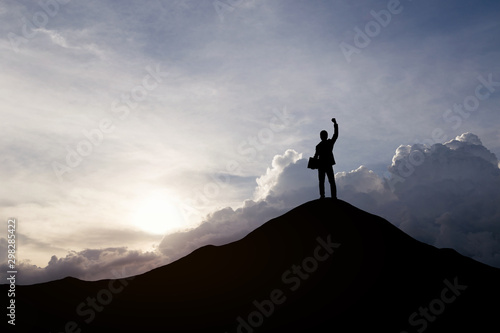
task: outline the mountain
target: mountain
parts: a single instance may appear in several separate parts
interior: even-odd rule
[[[372,331],[395,332],[498,332],[500,327],[497,317],[500,312],[500,270],[475,261],[450,249],[438,249],[415,240],[384,219],[361,210],[341,200],[324,199],[308,202],[264,224],[240,240],[221,246],[205,246],[172,263],[140,275],[124,279],[89,282],[71,278],[34,285],[16,287],[16,329],[20,332],[234,332],[244,333],[261,332],[365,332]],[[2,292],[7,292],[7,285],[2,285]]]

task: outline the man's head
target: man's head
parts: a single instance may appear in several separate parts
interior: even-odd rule
[[[326,130],[322,130],[320,133],[320,137],[322,141],[326,140],[328,137],[328,132]]]

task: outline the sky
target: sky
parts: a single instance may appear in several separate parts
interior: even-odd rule
[[[338,197],[370,212],[382,216],[413,237],[434,246],[455,248],[458,252],[495,267],[500,267],[500,108],[500,3],[496,1],[415,1],[265,0],[80,1],[72,0],[4,1],[0,5],[0,48],[2,77],[0,81],[1,174],[0,215],[5,227],[0,232],[0,276],[7,271],[7,219],[16,218],[16,255],[19,283],[32,284],[72,276],[87,280],[121,277],[141,273],[176,260],[204,244],[219,245],[239,239],[258,226],[296,206],[319,197],[316,172],[305,168],[323,129],[333,133],[332,116],[338,120],[340,134],[334,150]]]

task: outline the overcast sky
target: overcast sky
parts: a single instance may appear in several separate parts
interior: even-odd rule
[[[66,0],[22,1],[4,0],[0,5],[0,46],[2,78],[0,82],[1,172],[0,213],[6,229],[0,232],[0,262],[6,262],[7,218],[18,218],[17,258],[21,262],[19,279],[28,284],[72,275],[87,280],[142,272],[175,259],[204,244],[234,241],[264,222],[301,203],[318,198],[317,175],[305,167],[306,158],[313,155],[321,129],[334,130],[330,119],[336,116],[341,133],[334,149],[339,198],[386,218],[416,238],[439,247],[449,247],[483,262],[500,267],[499,165],[500,147],[500,3],[496,1],[406,1],[274,0],[70,1]]]

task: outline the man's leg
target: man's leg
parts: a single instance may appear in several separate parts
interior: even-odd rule
[[[330,184],[331,194],[332,199],[336,199],[337,197],[337,193],[335,180],[333,168],[331,167],[329,167],[326,171],[327,176]]]
[[[321,168],[318,169],[319,187],[320,193],[320,197],[323,198],[325,197],[325,189],[324,185],[325,179],[325,170]]]

